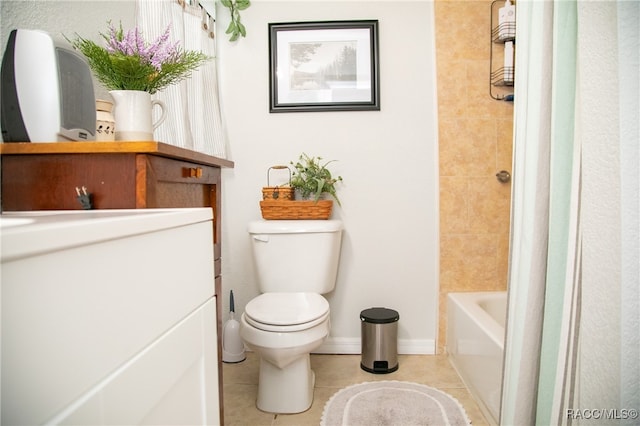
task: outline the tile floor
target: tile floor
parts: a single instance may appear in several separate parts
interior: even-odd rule
[[[360,367],[361,355],[311,355],[311,366],[316,375],[314,398],[311,408],[305,412],[293,415],[276,415],[259,411],[255,405],[257,390],[259,358],[253,353],[248,351],[246,360],[236,364],[223,364],[224,388],[224,418],[226,426],[294,425],[298,426],[319,425],[323,410],[326,403],[334,393],[346,386],[363,382],[383,380],[400,380],[416,382],[437,388],[452,395],[462,404],[474,426],[488,424],[479,408],[445,355],[398,355],[399,368],[396,372],[388,374],[373,374],[363,371]]]

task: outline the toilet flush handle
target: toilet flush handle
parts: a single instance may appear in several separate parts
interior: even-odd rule
[[[268,235],[255,235],[253,236],[254,240],[255,240],[263,242],[268,242],[269,240],[269,239]]]

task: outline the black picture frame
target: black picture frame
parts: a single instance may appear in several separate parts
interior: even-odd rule
[[[380,110],[378,31],[378,20],[356,20],[351,21],[294,22],[288,23],[269,23],[269,32],[270,112],[352,111],[373,110]]]

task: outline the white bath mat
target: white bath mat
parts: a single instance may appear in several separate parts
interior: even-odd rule
[[[458,401],[450,395],[437,389],[428,386],[410,382],[398,381],[377,381],[353,385],[342,389],[332,396],[325,406],[320,425],[325,426],[369,426],[378,425],[383,426],[444,425],[470,425],[471,423],[464,409]]]

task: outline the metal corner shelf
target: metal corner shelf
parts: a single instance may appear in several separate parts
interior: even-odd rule
[[[515,76],[515,67],[497,67],[494,61],[495,54],[494,50],[499,46],[504,46],[505,43],[511,42],[515,43],[516,26],[514,22],[510,22],[499,25],[495,24],[495,19],[498,15],[498,9],[500,5],[504,5],[504,0],[494,0],[491,4],[491,27],[490,52],[489,95],[496,100],[500,100],[513,99],[513,90],[508,90],[514,86]],[[495,88],[508,88],[505,90],[496,91]],[[514,4],[516,2],[511,0]]]

